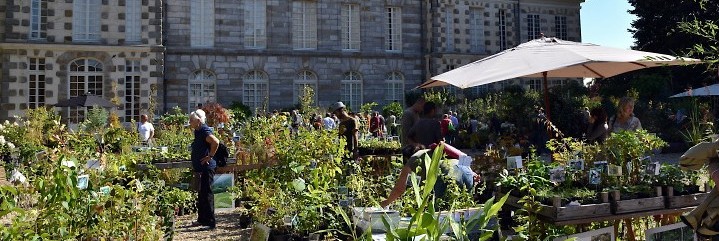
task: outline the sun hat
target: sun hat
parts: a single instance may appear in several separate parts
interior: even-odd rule
[[[341,108],[345,108],[345,106],[341,101],[339,102],[333,103],[328,109],[330,113],[334,113],[336,111]]]

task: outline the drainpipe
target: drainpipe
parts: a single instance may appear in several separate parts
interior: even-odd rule
[[[166,77],[167,73],[166,74],[167,67],[166,69],[167,62],[166,64],[167,54],[167,47],[166,43],[167,35],[166,37],[167,32],[166,28],[167,24],[167,20],[168,4],[163,1],[162,5],[163,7],[162,12],[161,35],[161,39],[162,37],[161,43],[163,47],[162,60],[162,70],[163,68],[162,77],[162,87],[163,92],[162,97],[163,95],[162,104],[162,114],[168,111],[167,104],[167,87],[166,83],[167,81]],[[158,89],[160,88],[158,85]]]
[[[432,35],[427,31],[431,30],[431,25],[428,25],[428,19],[432,19],[425,15],[430,14],[431,3],[428,2],[432,0],[420,0],[420,12],[421,34],[420,32],[421,42],[420,53],[423,57],[424,65],[422,69],[422,78],[423,78],[420,82],[420,84],[430,78],[429,73],[429,59],[430,45],[427,43],[431,43],[428,38]]]

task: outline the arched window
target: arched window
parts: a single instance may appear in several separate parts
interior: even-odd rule
[[[343,103],[348,106],[354,111],[358,111],[362,104],[362,79],[360,74],[356,72],[352,71],[346,73],[341,81],[341,99]]]
[[[242,98],[243,104],[247,105],[252,110],[255,112],[262,108],[265,101],[269,99],[268,92],[268,83],[269,83],[267,75],[263,72],[254,70],[255,71],[249,71],[243,78],[243,92]]]
[[[304,94],[304,87],[308,87],[312,89],[314,93],[314,100],[316,105],[318,95],[317,90],[317,85],[318,79],[316,75],[312,72],[307,70],[304,70],[299,73],[293,84],[294,88],[294,92],[293,99],[294,103],[299,103],[300,99]]]
[[[69,98],[87,94],[102,96],[103,94],[103,64],[94,59],[77,59],[69,64],[69,75],[68,88]],[[70,123],[78,123],[84,120],[86,108],[82,107],[71,107],[69,110],[69,119]]]
[[[387,103],[390,103],[396,101],[403,104],[404,98],[404,76],[399,72],[391,72],[387,74],[385,81],[386,85],[386,99]]]
[[[207,70],[198,70],[193,73],[188,81],[189,85],[188,92],[189,90],[188,99],[188,111],[195,110],[198,106],[198,105],[210,102],[216,102],[216,76],[211,72]]]

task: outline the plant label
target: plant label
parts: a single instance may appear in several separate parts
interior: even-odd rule
[[[511,156],[507,157],[507,169],[511,170],[512,169],[518,169],[523,167],[522,162],[522,157],[520,156]]]
[[[594,168],[596,168],[600,170],[600,172],[607,173],[608,166],[608,162],[606,161],[596,161],[598,162],[594,162]]]
[[[563,166],[560,166],[549,170],[550,176],[550,181],[557,183],[560,183],[565,181],[566,174],[565,169]]]
[[[646,173],[649,175],[659,175],[660,171],[660,163],[658,162],[653,162],[646,165]]]
[[[111,188],[108,186],[102,186],[104,187],[100,187],[100,192],[105,196],[109,196],[111,191]]]
[[[88,160],[86,164],[86,168],[89,169],[91,169],[102,170],[103,168],[100,161],[95,159],[93,160]]]
[[[612,164],[608,165],[608,175],[611,176],[622,176],[622,170],[621,166],[615,165],[610,165]]]
[[[598,168],[591,168],[589,172],[589,183],[595,185],[599,185],[601,182],[601,175],[602,169]]]
[[[572,170],[579,171],[584,170],[584,160],[582,159],[576,159],[574,160],[570,160],[569,165],[569,166]]]
[[[89,184],[89,175],[85,174],[86,175],[82,175],[78,176],[78,180],[77,187],[82,190],[87,189],[87,188]]]

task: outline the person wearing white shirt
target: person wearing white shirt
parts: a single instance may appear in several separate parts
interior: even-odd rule
[[[333,119],[329,113],[328,112],[324,118],[323,117],[323,122],[325,129],[329,130],[331,129],[335,129],[337,125],[337,124],[334,119]]]
[[[138,123],[138,130],[140,139],[143,144],[150,144],[151,140],[154,136],[155,132],[154,127],[148,120],[148,116],[146,115],[141,115],[140,119],[140,123]]]

